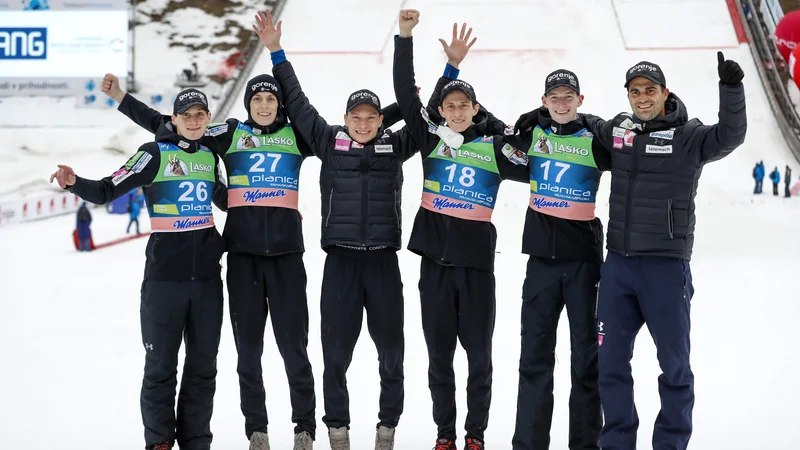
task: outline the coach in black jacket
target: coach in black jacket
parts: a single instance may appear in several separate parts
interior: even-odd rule
[[[321,245],[327,253],[321,291],[321,335],[324,361],[323,386],[326,413],[322,420],[328,426],[331,449],[349,450],[349,401],[346,383],[346,373],[360,332],[364,308],[368,312],[367,323],[378,352],[381,389],[376,441],[376,449],[392,449],[395,429],[403,409],[404,310],[401,277],[396,253],[401,247],[401,227],[402,163],[418,152],[405,128],[396,133],[383,130],[379,97],[369,90],[359,90],[349,96],[344,117],[346,126],[330,126],[310,103],[280,45],[280,29],[273,24],[271,14],[258,13],[256,30],[265,46],[271,53],[273,72],[284,93],[284,106],[295,130],[322,161],[320,176],[321,204]]]
[[[693,375],[690,366],[690,301],[693,293],[692,278],[689,264],[694,238],[696,189],[704,164],[723,158],[743,143],[747,131],[742,69],[733,61],[725,61],[722,53],[718,53],[720,103],[719,124],[708,126],[695,119],[690,120],[682,101],[667,89],[664,75],[658,65],[643,60],[628,70],[625,84],[633,114],[623,112],[610,121],[587,116],[588,127],[612,153],[612,170],[607,260],[601,271],[598,318],[599,334],[599,386],[605,421],[600,441],[602,450],[626,450],[635,448],[638,419],[634,403],[630,361],[635,338],[642,325],[646,324],[655,342],[662,372],[659,381],[662,409],[656,420],[653,441],[654,450],[684,450],[692,432],[692,410],[694,402]]]

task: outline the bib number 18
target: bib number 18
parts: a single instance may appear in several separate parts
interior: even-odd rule
[[[461,170],[461,174],[458,180],[461,185],[465,187],[471,187],[474,183],[474,177],[476,173],[474,168],[468,166],[464,166]],[[454,163],[445,167],[449,174],[448,179],[448,183],[452,183],[456,175],[457,164]]]

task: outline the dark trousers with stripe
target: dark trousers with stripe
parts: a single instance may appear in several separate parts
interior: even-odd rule
[[[148,447],[164,441],[177,441],[182,450],[209,450],[213,437],[210,429],[217,374],[216,360],[219,344],[223,313],[222,281],[218,279],[205,281],[161,281],[145,280],[142,285],[140,310],[142,339],[146,354],[140,402],[145,432],[145,440]],[[185,344],[185,358],[176,412],[175,398],[177,383],[178,356],[182,340]]]
[[[465,423],[466,436],[483,440],[488,423],[491,400],[492,367],[492,339],[495,323],[496,300],[494,273],[471,268],[439,265],[434,259],[423,256],[419,284],[423,329],[428,351],[429,363],[428,378],[433,404],[433,417],[438,429],[438,438],[456,439],[456,388],[453,361],[458,341],[466,352],[468,363],[468,377],[466,385],[467,401],[467,413]]]
[[[600,263],[595,261],[579,261],[555,260],[531,256],[528,261],[526,278],[523,287],[523,299],[521,315],[521,352],[519,370],[519,385],[515,431],[512,443],[513,450],[548,450],[550,446],[550,434],[554,404],[554,372],[557,329],[562,310],[566,307],[570,330],[571,354],[571,390],[569,400],[569,450],[597,450],[602,418],[598,386],[598,346],[596,330],[596,316],[597,284],[600,278]]]
[[[380,387],[378,425],[396,428],[403,410],[404,394],[403,362],[404,358],[404,311],[403,288],[396,251],[392,249],[368,251],[350,250],[333,247],[328,249],[321,288],[321,338],[324,362],[323,387],[325,410],[323,421],[329,429],[350,425],[349,400],[346,379],[346,373],[352,360],[353,352],[361,331],[364,311],[367,316],[367,327],[378,352]]]
[[[230,317],[238,356],[237,370],[239,377],[241,409],[245,419],[245,431],[248,438],[256,431],[266,432],[268,423],[266,396],[262,373],[262,360],[266,322],[270,315],[275,339],[289,383],[292,419],[295,424],[295,433],[307,430],[314,438],[316,429],[315,412],[316,402],[312,369],[307,352],[309,323],[306,289],[306,274],[302,253],[292,253],[275,256],[263,256],[241,253],[228,253],[227,285],[229,294]]]
[[[692,413],[694,402],[694,379],[690,364],[690,302],[693,295],[692,277],[689,262],[678,258],[647,256],[626,257],[610,250],[602,271],[598,316],[600,346],[599,351],[599,386],[605,421],[599,444],[603,450],[635,450],[639,420],[634,401],[633,381],[630,362],[632,358],[635,339],[642,326],[646,324],[656,346],[658,359],[662,372],[658,379],[661,409],[656,419],[652,442],[652,450],[686,450],[692,431]]]

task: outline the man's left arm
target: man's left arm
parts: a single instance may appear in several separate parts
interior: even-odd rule
[[[747,121],[744,89],[742,81],[744,75],[742,70],[736,62],[729,60],[725,60],[721,52],[718,52],[718,69],[720,80],[719,88],[720,96],[719,123],[709,126],[699,126],[691,131],[690,135],[686,138],[689,152],[699,151],[699,157],[701,164],[703,164],[721,159],[729,154],[744,142],[747,128]]]

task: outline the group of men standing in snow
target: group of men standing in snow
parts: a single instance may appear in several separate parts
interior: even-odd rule
[[[153,232],[148,243],[141,303],[142,336],[146,354],[141,403],[147,449],[206,450],[212,442],[210,427],[223,304],[219,259],[228,251],[227,282],[246,434],[252,450],[269,449],[261,360],[265,325],[269,312],[289,381],[296,450],[311,449],[316,436],[314,381],[307,352],[308,316],[298,185],[302,160],[313,155],[321,159],[321,244],[327,255],[322,279],[321,320],[325,422],[332,450],[350,450],[350,417],[346,375],[366,309],[368,329],[378,351],[381,388],[374,449],[392,449],[403,406],[404,312],[403,286],[396,252],[401,249],[402,164],[420,151],[424,174],[422,199],[407,248],[421,257],[419,288],[435,425],[435,450],[456,449],[454,354],[459,340],[469,357],[465,450],[483,450],[491,399],[492,339],[495,323],[494,258],[496,231],[491,221],[500,182],[506,179],[531,184],[522,251],[530,256],[523,291],[518,403],[513,449],[549,449],[553,404],[554,353],[559,315],[566,305],[571,331],[570,449],[634,450],[638,425],[630,363],[635,336],[645,323],[655,342],[663,374],[658,378],[662,404],[653,435],[654,449],[686,449],[692,430],[693,378],[689,360],[690,301],[694,291],[689,263],[694,240],[696,187],[704,164],[726,157],[745,140],[746,122],[742,68],[718,53],[720,123],[708,126],[690,118],[682,101],[668,89],[661,67],[645,60],[628,69],[624,83],[632,110],[608,121],[576,112],[584,100],[576,73],[561,68],[545,78],[542,104],[509,127],[479,105],[474,87],[459,78],[458,66],[475,42],[468,30],[454,26],[451,44],[440,40],[449,61],[426,106],[418,96],[414,75],[412,30],[419,23],[419,11],[402,10],[395,39],[394,86],[397,103],[383,108],[378,95],[364,88],[347,97],[343,126],[329,125],[312,106],[280,44],[281,23],[259,12],[254,29],[271,55],[274,76],[259,75],[248,82],[243,101],[249,118],[212,124],[206,94],[191,88],[177,95],[172,116],[163,116],[121,90],[115,76],[107,76],[102,90],[120,102],[119,110],[156,136],[114,173],[98,182],[78,177],[69,166],[60,166],[50,179],[86,200],[100,205],[143,185]],[[601,172],[611,171],[610,214],[605,261],[603,226],[594,211]],[[177,355],[184,337],[186,357],[175,415]],[[228,214],[222,237],[214,226],[212,202]],[[221,158],[227,171],[227,186],[216,169]],[[388,128],[402,119],[406,124],[395,132]]]

